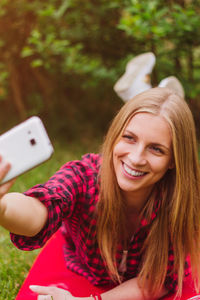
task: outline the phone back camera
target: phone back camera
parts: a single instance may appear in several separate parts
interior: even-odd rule
[[[30,143],[32,146],[36,145],[36,140],[34,138],[30,140]]]

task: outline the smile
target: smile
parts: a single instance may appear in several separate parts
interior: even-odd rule
[[[147,172],[143,172],[134,170],[129,168],[126,164],[123,164],[124,169],[128,175],[130,175],[134,177],[141,177],[145,175],[146,173],[147,175]]]

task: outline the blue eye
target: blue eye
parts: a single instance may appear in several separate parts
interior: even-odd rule
[[[131,139],[133,137],[129,135],[123,135],[122,137],[124,138]]]
[[[134,140],[133,136],[129,135],[126,135],[126,134],[122,136],[122,138],[128,141],[134,141]]]
[[[159,154],[163,154],[164,153],[162,149],[158,147],[155,146],[151,146],[151,149],[155,152]]]

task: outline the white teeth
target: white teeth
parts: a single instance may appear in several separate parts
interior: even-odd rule
[[[142,176],[146,173],[145,172],[135,171],[131,169],[125,164],[124,163],[124,168],[125,170],[129,175],[137,177]]]

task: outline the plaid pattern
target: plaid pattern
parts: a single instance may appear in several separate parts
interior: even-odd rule
[[[107,285],[111,284],[111,280],[108,274],[100,253],[96,239],[96,225],[95,210],[98,199],[99,191],[98,176],[101,157],[96,154],[87,154],[79,161],[68,162],[43,185],[38,185],[32,188],[25,193],[26,195],[38,198],[45,204],[48,209],[49,215],[48,221],[42,230],[34,237],[28,237],[17,235],[11,233],[11,241],[19,248],[25,250],[31,250],[42,247],[57,229],[61,226],[66,242],[64,248],[64,252],[67,268],[79,274],[85,276],[93,285]],[[155,203],[154,211],[151,217],[150,223],[143,219],[129,246],[127,258],[127,267],[126,271],[123,275],[124,281],[137,276],[140,267],[142,246],[148,234],[150,225],[156,217],[159,209],[159,198]],[[172,248],[170,249],[167,275],[165,283],[166,287],[169,291],[175,291],[177,286],[177,275],[172,272],[174,259]],[[122,258],[123,250],[119,244],[117,254],[117,263],[119,267]],[[186,264],[185,274],[189,274],[189,268]]]

